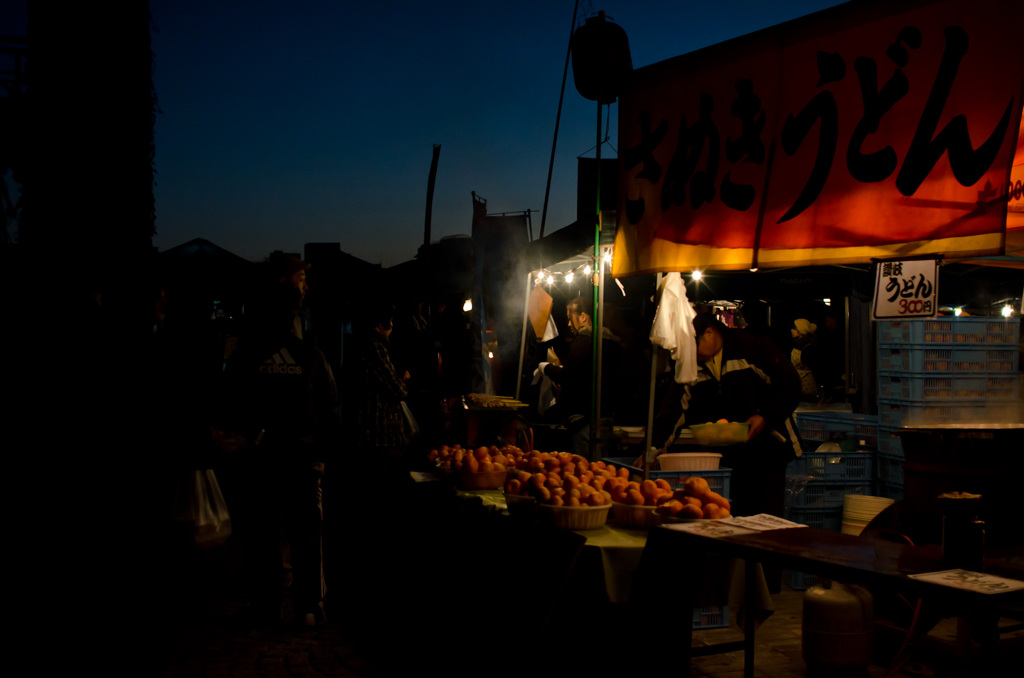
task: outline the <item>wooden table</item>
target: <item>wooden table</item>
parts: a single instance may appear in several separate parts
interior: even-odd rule
[[[692,628],[677,622],[696,606],[704,560],[714,555],[744,559],[747,563],[747,592],[754,591],[755,563],[770,564],[852,584],[862,585],[874,592],[894,592],[922,598],[941,606],[952,616],[967,618],[986,655],[999,636],[995,626],[1000,608],[1024,602],[1024,590],[995,593],[982,593],[914,579],[908,575],[945,570],[938,547],[922,547],[805,527],[719,536],[694,534],[663,526],[651,530],[631,591],[630,604],[638,607],[639,618],[645,619],[644,629],[648,648],[672,647],[672,666],[687,665],[692,656],[741,650],[745,652],[744,674],[754,676],[754,614],[745,614],[744,640],[692,649]],[[1011,563],[1022,555],[1019,549],[1012,553],[988,553],[985,572],[1016,579],[1023,578]],[[650,652],[651,670],[665,669],[661,661],[664,656]],[[670,610],[664,603],[669,589],[675,607],[683,609]],[[748,594],[743,605],[749,608],[752,602]]]

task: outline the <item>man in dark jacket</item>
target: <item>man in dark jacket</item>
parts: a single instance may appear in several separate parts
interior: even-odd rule
[[[309,265],[296,257],[277,253],[265,264],[268,284],[261,295],[261,303],[254,303],[241,338],[226,367],[227,399],[226,430],[243,437],[247,444],[239,452],[241,505],[236,523],[248,552],[253,602],[258,612],[273,621],[281,617],[281,583],[287,584],[290,566],[298,621],[311,626],[323,620],[324,582],[322,552],[322,481],[326,461],[337,452],[339,428],[338,393],[332,370],[323,353],[303,337],[298,315],[306,290],[305,273]]]
[[[769,340],[758,333],[728,328],[710,313],[700,313],[693,321],[697,339],[698,376],[694,382],[685,386],[680,402],[682,413],[673,430],[673,438],[683,426],[726,420],[749,423],[748,440],[743,444],[715,449],[723,454],[720,466],[732,469],[730,494],[734,516],[767,513],[781,517],[784,509],[785,469],[800,447],[792,416],[800,397],[800,379],[788,358]]]

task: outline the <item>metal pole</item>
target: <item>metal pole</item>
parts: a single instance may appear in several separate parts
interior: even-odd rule
[[[643,452],[644,465],[643,466],[643,479],[649,479],[649,466],[652,460],[649,457],[649,452],[652,446],[653,438],[653,424],[655,401],[655,391],[657,372],[657,365],[658,347],[652,341],[651,348],[651,360],[649,394],[649,401],[647,421],[645,431],[645,444]],[[659,272],[656,276],[656,295],[663,278],[663,274]]]
[[[570,33],[570,39],[567,48],[567,54],[564,67],[562,83],[560,94],[550,160],[542,212],[542,216],[540,230],[540,238],[544,237],[547,210],[550,192],[550,188],[557,143],[558,133],[568,69],[569,67],[572,49],[572,38],[575,31],[575,24],[578,10],[579,0],[575,1],[574,10]]]
[[[595,334],[598,338],[596,343],[597,367],[595,407],[595,419],[597,423],[596,428],[600,440],[602,413],[603,371],[603,334],[604,296],[605,288],[604,283],[605,263],[602,256],[599,263],[600,269],[597,288],[598,297],[597,310],[597,322]],[[603,449],[598,441],[596,459],[603,457]]]
[[[429,248],[431,238],[432,218],[432,206],[438,163],[441,146],[436,143],[433,147],[432,161],[428,178],[428,185],[426,207],[424,235],[424,247]]]
[[[526,289],[521,339],[521,343],[519,359],[519,376],[517,380],[515,398],[518,402],[520,399],[521,387],[523,376],[523,372],[525,352],[525,346],[527,327],[529,320],[529,309],[532,275],[532,273],[528,273],[526,279]]]
[[[591,319],[594,330],[592,338],[592,380],[590,418],[590,457],[594,458],[597,434],[599,430],[597,419],[598,408],[596,398],[598,390],[598,355],[600,343],[600,337],[597,331],[597,327],[601,320],[598,307],[599,285],[599,279],[598,284],[593,286],[592,299],[592,313],[599,317]],[[596,164],[597,168],[596,205],[596,219],[594,235],[594,265],[591,269],[600,277],[600,260],[601,208],[600,194],[601,172],[601,122],[602,118],[601,101],[597,102],[597,125]]]

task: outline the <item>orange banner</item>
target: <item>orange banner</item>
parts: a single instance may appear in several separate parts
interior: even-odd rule
[[[619,277],[647,273],[711,268],[732,269],[868,262],[871,258],[936,254],[975,256],[1003,253],[1008,202],[1021,197],[1011,177],[1024,103],[1024,50],[1020,38],[1024,6],[1019,0],[930,0],[897,2],[869,0],[851,3],[635,71],[619,103],[620,191],[612,275]]]

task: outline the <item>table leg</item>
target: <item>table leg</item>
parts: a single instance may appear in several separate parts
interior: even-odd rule
[[[754,678],[754,663],[755,633],[756,629],[755,622],[758,584],[756,576],[758,572],[758,563],[748,559],[745,563],[745,583],[743,599],[744,627],[744,678]]]

